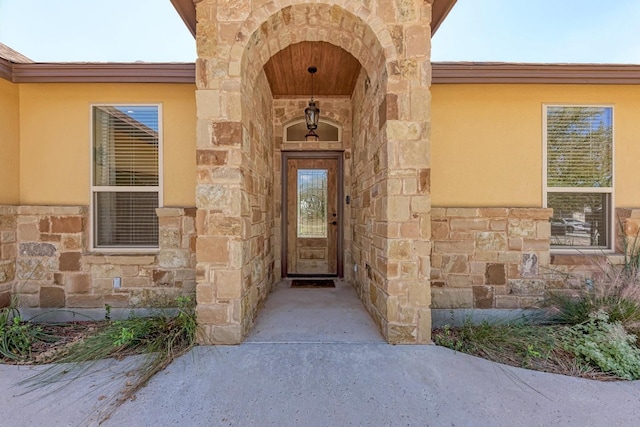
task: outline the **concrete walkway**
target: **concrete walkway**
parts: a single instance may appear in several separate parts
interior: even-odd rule
[[[271,295],[257,321],[251,337],[241,346],[198,347],[155,377],[136,397],[119,408],[103,425],[112,426],[445,426],[636,426],[640,419],[640,382],[598,382],[508,367],[434,346],[393,346],[385,344],[350,288],[322,289],[290,289],[280,285]],[[126,374],[139,360],[132,358],[121,362],[102,362],[101,370],[88,372],[86,376],[61,389],[55,384],[20,397],[24,386],[16,386],[16,381],[45,368],[0,366],[0,425],[94,425],[109,398],[126,382]],[[317,310],[326,309],[324,317]]]

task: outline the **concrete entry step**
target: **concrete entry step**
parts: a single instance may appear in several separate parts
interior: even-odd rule
[[[335,288],[291,288],[291,280],[284,280],[276,285],[258,314],[254,325],[245,342],[256,343],[384,343],[385,341],[374,322],[359,299],[354,289],[347,283],[339,279],[335,279]]]

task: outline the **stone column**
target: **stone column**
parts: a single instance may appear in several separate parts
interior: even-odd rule
[[[237,33],[250,8],[250,2],[223,2],[205,0],[197,3],[197,39],[198,59],[196,63],[197,141],[197,186],[196,190],[197,224],[196,258],[197,262],[197,283],[196,292],[198,321],[201,327],[200,342],[230,344],[239,343],[242,339],[241,314],[243,237],[243,203],[244,187],[241,167],[243,134],[239,69],[230,69],[229,55]]]
[[[16,234],[17,220],[17,206],[0,206],[0,308],[8,306],[11,301],[11,295],[12,287],[15,277],[15,268],[17,252],[17,238]]]
[[[388,341],[395,343],[429,343],[431,338],[430,285],[430,211],[431,207],[430,188],[430,77],[431,73],[430,54],[430,38],[431,0],[420,3],[397,0],[378,12],[389,28],[396,48],[397,58],[387,63],[388,91],[380,116],[386,120],[386,159],[388,168],[384,187],[388,196],[386,209],[378,221],[386,222],[385,268],[387,273],[384,288],[387,294],[386,307],[387,320],[386,333]]]

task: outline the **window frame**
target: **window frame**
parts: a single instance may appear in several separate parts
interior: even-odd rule
[[[159,250],[159,244],[156,246],[96,246],[96,235],[98,231],[95,219],[97,194],[109,192],[157,192],[158,196],[158,209],[164,206],[163,194],[164,192],[164,163],[163,159],[164,145],[163,118],[163,104],[159,102],[155,103],[105,103],[93,103],[89,104],[90,144],[89,156],[90,170],[89,182],[90,186],[89,221],[88,227],[90,231],[89,236],[89,247],[92,252],[101,253],[122,253],[126,254],[137,253],[157,253]],[[156,107],[158,116],[158,186],[100,186],[94,185],[94,158],[95,142],[94,107]]]
[[[615,104],[607,103],[542,103],[542,131],[543,135],[542,160],[542,168],[543,172],[542,181],[542,192],[543,208],[548,208],[548,193],[557,193],[596,194],[609,194],[607,210],[605,218],[607,222],[608,236],[605,246],[601,247],[587,246],[583,248],[577,246],[571,247],[550,247],[551,253],[558,254],[609,254],[615,252],[616,231],[615,222],[615,145],[615,135],[616,131],[615,118]],[[598,108],[611,108],[611,187],[548,187],[548,180],[548,107],[575,107]]]
[[[301,123],[306,123],[305,118],[299,118],[290,121],[283,125],[283,133],[282,137],[284,143],[308,143],[307,141],[301,140],[288,140],[288,128]],[[337,143],[342,142],[343,135],[343,131],[342,126],[331,120],[321,118],[319,119],[319,123],[324,123],[336,128],[337,128],[338,134],[337,140],[333,141],[325,140],[320,140],[317,142],[330,143]]]

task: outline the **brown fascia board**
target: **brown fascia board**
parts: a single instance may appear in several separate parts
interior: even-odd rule
[[[434,0],[432,6],[431,36],[433,36],[436,32],[442,23],[448,15],[458,0]]]
[[[195,63],[42,63],[20,64],[14,63],[11,80],[15,83],[182,83],[195,84]]]
[[[519,83],[538,84],[640,84],[640,65],[614,64],[538,64],[516,63],[486,63],[464,62],[433,62],[432,67],[432,84],[515,84]]]
[[[172,4],[195,39],[196,36],[196,9],[194,0],[170,0]]]
[[[0,78],[10,81],[12,81],[13,69],[13,63],[5,59],[1,58],[0,59]]]
[[[202,0],[170,0],[172,4],[193,36],[196,37],[196,8],[195,4]],[[457,0],[433,0],[432,11],[431,35],[433,36],[439,27],[456,3]]]

